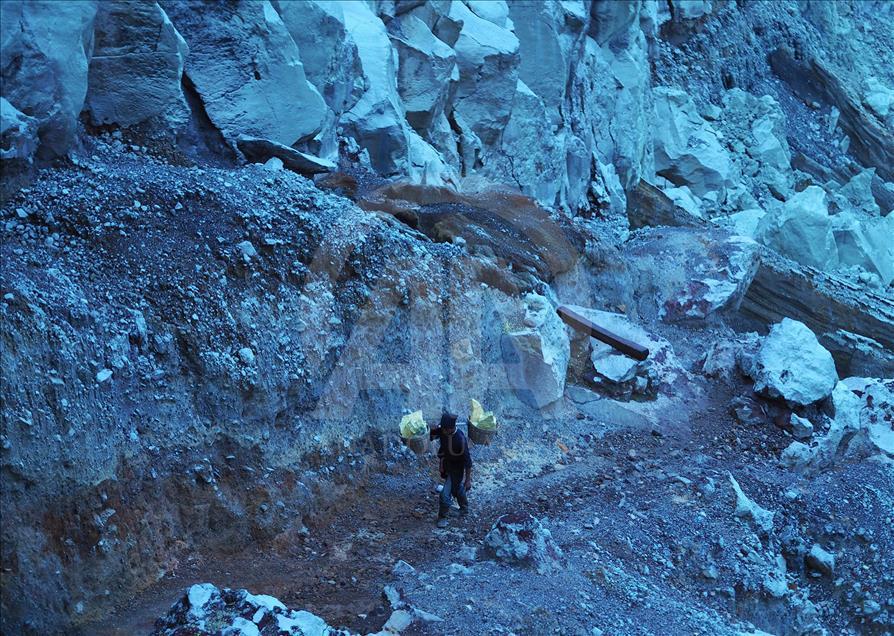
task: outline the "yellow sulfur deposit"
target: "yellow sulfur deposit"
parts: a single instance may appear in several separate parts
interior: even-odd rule
[[[401,420],[399,427],[401,437],[408,439],[425,433],[429,429],[423,417],[422,410],[417,411],[404,416]]]

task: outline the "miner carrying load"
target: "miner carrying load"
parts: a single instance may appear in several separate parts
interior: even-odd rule
[[[472,463],[468,442],[462,432],[457,429],[456,424],[457,416],[446,411],[442,414],[439,426],[430,428],[430,439],[439,438],[440,442],[438,453],[440,475],[445,480],[440,495],[437,526],[442,529],[448,525],[447,517],[452,497],[456,498],[460,508],[460,514],[465,515],[468,511],[468,504],[466,492],[471,489],[471,473]]]

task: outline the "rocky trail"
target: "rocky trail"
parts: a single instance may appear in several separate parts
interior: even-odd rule
[[[313,613],[331,624],[363,634],[380,630],[390,615],[382,585],[393,585],[414,605],[436,616],[407,626],[403,634],[530,633],[642,633],[747,634],[751,625],[775,634],[802,633],[817,618],[810,605],[764,599],[762,592],[778,563],[760,563],[766,543],[749,532],[749,520],[736,517],[736,498],[727,480],[730,474],[765,505],[777,511],[775,525],[798,528],[810,538],[836,536],[838,564],[870,548],[879,569],[860,580],[877,580],[879,594],[892,589],[883,554],[894,546],[883,511],[890,498],[877,501],[856,517],[850,509],[828,510],[822,503],[831,485],[843,499],[891,492],[892,474],[883,467],[849,465],[839,468],[860,481],[842,489],[839,474],[815,481],[795,478],[782,467],[770,468],[790,440],[782,429],[736,425],[725,403],[738,392],[727,390],[688,407],[686,420],[679,417],[679,404],[669,405],[634,428],[595,422],[583,412],[543,423],[543,433],[532,437],[507,434],[492,447],[472,447],[476,457],[472,515],[459,519],[455,506],[447,530],[434,528],[436,505],[434,459],[396,447],[393,455],[324,512],[305,520],[306,528],[295,537],[258,544],[238,554],[210,553],[193,556],[165,579],[134,598],[124,600],[107,619],[84,627],[83,633],[124,634],[150,632],[154,622],[194,581],[209,581],[220,587],[243,587]],[[546,523],[564,556],[547,569],[507,567],[487,551],[486,538],[497,518],[506,515],[530,515]],[[850,592],[825,580],[827,574],[803,566],[798,583],[786,582],[793,593],[802,587],[828,597],[824,604],[848,603]],[[718,421],[731,426],[729,434],[719,438],[716,434]],[[542,461],[538,468],[527,461],[534,455]]]

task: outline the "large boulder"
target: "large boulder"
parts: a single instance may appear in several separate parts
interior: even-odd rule
[[[398,78],[398,90],[404,106],[407,120],[414,129],[421,134],[429,128],[437,117],[443,113],[449,94],[450,83],[459,78],[453,50],[435,36],[424,22],[412,15],[407,15],[400,20],[400,35],[392,35],[392,40],[399,56]]]
[[[545,574],[561,566],[564,557],[561,549],[552,537],[550,530],[538,519],[526,513],[508,513],[499,517],[485,537],[485,546],[496,557],[507,562],[533,566],[541,574]]]
[[[524,328],[504,334],[501,341],[504,363],[509,381],[520,400],[531,406],[542,409],[562,398],[570,355],[570,345],[565,326],[546,297],[531,293],[525,297],[526,309]]]
[[[818,186],[810,186],[792,197],[782,205],[778,205],[761,220],[757,231],[759,240],[779,253],[805,265],[812,266],[822,270],[834,269],[838,264],[838,255],[833,228],[832,220],[828,213],[826,192]]]
[[[737,311],[759,266],[759,245],[749,238],[730,234],[722,230],[702,230],[695,232],[687,228],[662,228],[641,231],[630,241],[625,250],[638,274],[638,289],[644,315],[651,316],[655,313],[665,322],[684,322],[703,321],[724,311]]]
[[[326,104],[314,86],[307,81],[297,47],[277,12],[268,0],[257,2],[242,1],[234,3],[202,4],[167,2],[163,4],[176,27],[186,38],[190,52],[185,72],[200,97],[209,118],[228,140],[235,140],[244,135],[267,139],[288,146],[313,136],[321,129],[326,117]]]
[[[78,117],[84,103],[88,81],[88,62],[93,48],[93,22],[98,8],[95,1],[75,0],[64,2],[30,2],[11,0],[3,3],[0,27],[0,59],[2,95],[16,110],[36,120],[39,139],[38,156],[48,158],[66,154],[75,139]]]
[[[181,78],[189,47],[158,4],[132,0],[111,0],[100,4],[95,23],[95,43],[89,69],[89,81],[85,107],[94,125],[116,124],[127,127],[166,113],[175,121],[186,122],[188,110],[181,88]]]
[[[450,7],[449,18],[462,26],[454,46],[459,73],[454,109],[468,125],[470,130],[486,148],[496,144],[509,119],[518,76],[519,54],[519,40],[512,32],[476,15],[463,2],[453,2]]]
[[[308,0],[297,2],[289,0],[274,0],[273,4],[298,48],[307,79],[315,86],[334,113],[340,114],[350,109],[358,101],[366,86],[357,46],[345,27],[343,3]]]
[[[693,102],[686,92],[668,87],[660,87],[653,90],[655,98],[654,138],[655,172],[677,185],[687,185],[695,195],[702,196],[713,192],[718,199],[722,199],[727,188],[734,185],[734,171],[728,155],[712,126],[699,115]]]
[[[768,335],[764,338],[755,354],[743,370],[755,380],[755,391],[773,398],[779,398],[796,405],[808,405],[828,397],[835,386],[838,378],[834,362],[830,353],[821,346],[813,332],[801,322],[786,318],[772,326]]]

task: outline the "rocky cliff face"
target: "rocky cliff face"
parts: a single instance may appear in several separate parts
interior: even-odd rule
[[[398,454],[385,434],[407,409],[460,411],[475,397],[523,432],[611,418],[619,426],[677,414],[748,377],[748,399],[733,406],[737,424],[775,421],[789,436],[796,417],[831,430],[814,449],[789,447],[786,466],[829,465],[840,457],[891,456],[883,423],[892,409],[881,391],[871,435],[833,412],[858,394],[894,373],[894,6],[885,1],[616,0],[229,0],[225,2],[123,0],[7,1],[0,16],[0,160],[3,165],[0,288],[2,321],[3,629],[49,633],[101,617],[114,603],[110,580],[126,595],[176,571],[178,558],[192,549],[236,550],[252,542],[291,542],[305,530],[304,523],[371,471],[393,471]],[[567,329],[553,309],[561,301],[650,344],[654,357],[640,364]],[[805,342],[818,365],[811,391],[791,391],[787,352]],[[775,609],[794,611],[783,565]],[[851,613],[837,607],[827,613],[832,625],[853,625]],[[750,330],[775,333],[772,346],[735,334]],[[661,405],[643,415],[629,401]],[[763,556],[776,568],[778,541]]]
[[[10,2],[5,10],[3,43],[4,155],[9,165],[66,154],[75,144],[79,117],[92,126],[123,127],[172,142],[191,157],[207,149],[233,160],[241,137],[261,138],[337,162],[349,147],[356,159],[383,176],[473,191],[497,184],[515,187],[547,207],[570,214],[624,216],[627,194],[642,179],[660,186],[673,201],[694,216],[716,218],[803,263],[829,271],[845,269],[885,288],[894,277],[894,255],[885,237],[892,235],[892,101],[890,4],[883,2],[831,3],[633,2],[422,2],[408,1],[190,3],[71,2],[62,15],[39,3]]]

